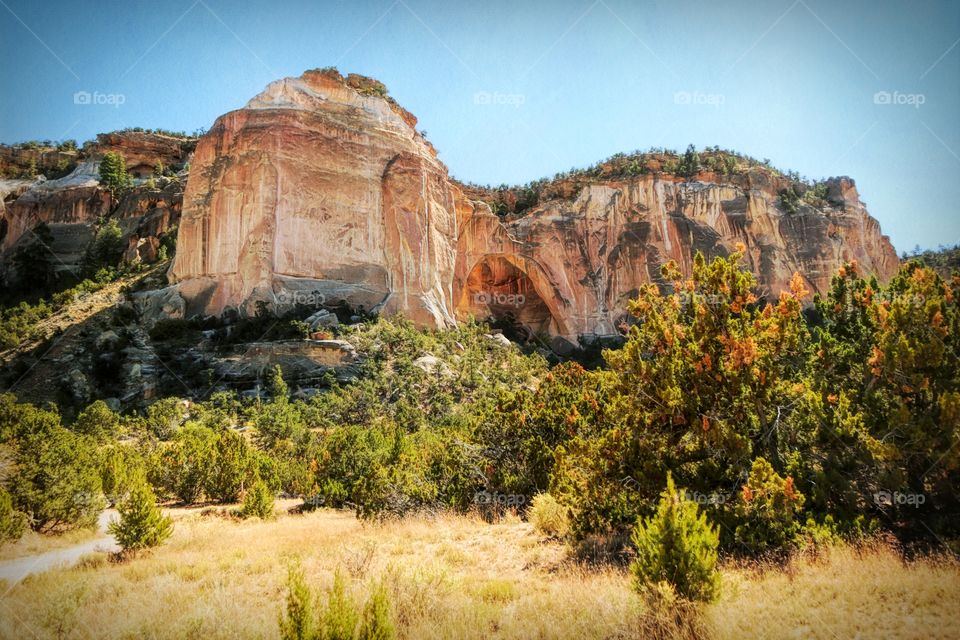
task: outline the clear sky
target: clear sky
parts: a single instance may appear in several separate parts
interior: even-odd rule
[[[810,177],[852,175],[868,207],[899,250],[960,242],[960,3],[955,0],[559,0],[551,2],[532,0],[384,0],[370,1],[116,0],[110,1],[0,0],[0,140],[92,138],[96,133],[131,126],[189,131],[209,127],[218,115],[241,106],[271,80],[330,65],[381,79],[398,101],[417,116],[454,176],[479,183],[518,183],[589,164],[617,152],[658,146],[717,145],[741,151]],[[75,104],[75,92],[92,93],[91,104]]]

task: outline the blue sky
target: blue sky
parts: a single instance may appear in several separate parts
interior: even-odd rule
[[[398,101],[417,116],[454,176],[479,183],[518,183],[592,163],[614,153],[653,146],[721,145],[812,177],[852,175],[868,207],[899,250],[960,242],[960,2],[912,0],[767,0],[762,2],[675,0],[488,1],[475,3],[423,0],[245,2],[241,0],[87,1],[0,0],[0,140],[91,138],[97,133],[133,125],[190,131],[210,125],[218,115],[241,106],[273,79],[328,65],[380,78]],[[118,97],[103,104],[74,104],[78,90]]]

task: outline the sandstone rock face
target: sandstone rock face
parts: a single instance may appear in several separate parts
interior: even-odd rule
[[[744,263],[757,275],[762,292],[775,297],[782,290],[789,290],[789,280],[796,271],[805,277],[811,292],[825,292],[836,269],[846,261],[857,260],[863,269],[885,281],[895,273],[899,263],[894,249],[861,203],[852,180],[836,179],[829,184],[835,205],[821,210],[803,204],[796,213],[785,213],[777,206],[777,184],[734,185],[698,181],[685,182],[648,175],[627,180],[590,184],[569,199],[559,198],[535,207],[518,219],[504,222],[485,205],[474,202],[462,205],[455,287],[457,316],[508,318],[529,329],[575,341],[582,336],[614,335],[625,318],[627,302],[644,282],[661,282],[660,267],[672,259],[688,274],[697,251],[708,257],[730,254],[741,243],[745,248]]]
[[[155,262],[162,238],[174,230],[179,220],[183,194],[181,182],[169,179],[163,188],[138,187],[123,197],[119,203],[114,203],[110,192],[99,185],[98,160],[83,161],[70,175],[57,180],[15,181],[0,181],[0,191],[9,195],[8,203],[0,211],[0,258],[9,259],[18,243],[41,222],[48,226],[53,241],[49,248],[55,268],[61,271],[77,272],[101,222],[111,216],[119,222],[127,248],[123,257],[127,263]]]
[[[176,286],[164,296],[183,296],[187,314],[218,314],[233,306],[251,314],[260,301],[281,312],[299,303],[321,307],[346,306],[384,313],[400,313],[425,326],[442,327],[471,316],[506,321],[531,333],[552,336],[560,352],[585,338],[616,334],[625,318],[627,303],[643,282],[661,282],[660,267],[672,259],[688,274],[698,250],[708,257],[728,254],[743,244],[746,264],[757,275],[762,292],[775,297],[797,271],[805,277],[811,292],[824,292],[842,262],[857,259],[864,271],[888,280],[899,266],[894,250],[860,200],[851,179],[831,179],[827,200],[815,207],[803,202],[787,212],[778,195],[790,179],[760,169],[724,176],[706,172],[684,180],[659,171],[617,180],[560,181],[550,185],[549,198],[517,217],[502,218],[477,199],[478,190],[453,183],[431,147],[415,129],[416,119],[386,98],[380,84],[362,77],[316,71],[273,83],[244,108],[222,116],[197,146],[185,199],[177,255],[169,277]]]
[[[124,255],[124,262],[134,264],[142,262],[151,263],[157,260],[160,246],[165,236],[175,231],[180,218],[183,196],[183,188],[180,182],[172,181],[162,188],[152,189],[143,188],[124,198],[119,204],[113,215],[118,220],[126,242],[127,248]]]
[[[49,226],[53,239],[52,252],[57,270],[76,271],[87,248],[94,237],[99,223],[111,215],[118,215],[128,247],[123,258],[128,262],[155,261],[161,238],[177,225],[183,194],[180,178],[160,178],[161,188],[147,189],[143,180],[134,180],[139,185],[117,204],[99,183],[99,161],[106,152],[116,152],[124,156],[133,177],[149,177],[159,164],[175,170],[187,162],[196,139],[133,131],[99,134],[95,143],[87,143],[82,151],[0,145],[0,173],[22,174],[27,165],[34,165],[37,172],[52,175],[66,165],[74,168],[64,177],[48,180],[43,177],[0,181],[0,263],[11,256],[12,250],[28,232],[41,222]]]
[[[22,175],[31,165],[38,174],[49,174],[58,171],[62,167],[76,164],[78,156],[77,150],[61,150],[54,147],[35,147],[0,145],[0,176]]]
[[[180,138],[161,134],[133,131],[120,131],[98,135],[95,143],[84,152],[89,156],[98,158],[107,152],[116,152],[124,157],[128,171],[136,177],[149,177],[160,163],[167,167],[180,167],[187,161],[195,143],[194,138]]]
[[[43,180],[35,182],[13,202],[7,205],[3,215],[6,231],[0,244],[0,254],[7,254],[23,236],[41,222],[49,226],[55,243],[50,248],[57,257],[56,266],[65,269],[75,269],[79,264],[87,245],[93,237],[98,219],[109,214],[112,202],[109,192],[100,188],[97,162],[87,161],[82,163],[68,176],[55,180]]]
[[[371,311],[401,313],[424,325],[445,326],[453,323],[453,277],[456,255],[456,222],[454,190],[433,149],[415,129],[416,119],[376,93],[376,87],[352,77],[316,71],[272,83],[244,108],[221,116],[199,143],[193,158],[179,232],[177,257],[169,275],[188,302],[188,313],[219,314],[229,306],[252,312],[261,300],[280,310],[299,304],[313,306],[342,304]]]
[[[301,382],[318,381],[329,372],[342,382],[358,377],[360,358],[352,344],[342,340],[299,340],[283,342],[251,343],[246,345],[241,352],[214,361],[213,367],[219,377],[231,384],[252,384],[264,379],[267,373],[279,365],[285,373]]]
[[[10,221],[7,214],[7,208],[11,205],[37,181],[30,179],[0,179],[0,247],[2,247],[9,233]]]
[[[856,259],[864,271],[888,280],[898,268],[897,256],[848,178],[830,179],[824,201],[784,208],[778,194],[792,185],[788,177],[757,168],[720,175],[705,170],[687,180],[671,175],[666,154],[650,158],[641,176],[558,178],[545,186],[533,206],[525,202],[522,214],[494,215],[486,190],[452,182],[432,146],[416,130],[417,119],[393,102],[377,80],[332,71],[314,71],[272,83],[242,109],[223,115],[200,141],[135,131],[102,134],[80,152],[0,146],[0,165],[22,172],[25,167],[52,168],[79,161],[74,171],[61,179],[0,180],[0,262],[41,221],[50,227],[58,266],[64,270],[78,267],[102,217],[117,218],[125,235],[127,263],[155,261],[163,238],[179,226],[177,250],[167,289],[139,294],[135,304],[150,324],[159,319],[221,313],[232,308],[251,315],[262,301],[280,313],[297,306],[401,314],[424,326],[445,327],[471,316],[502,321],[529,334],[546,334],[560,353],[586,338],[617,334],[625,318],[627,302],[644,282],[660,282],[660,267],[672,259],[688,274],[696,251],[712,258],[745,246],[744,262],[757,276],[762,292],[775,297],[796,271],[806,278],[810,292],[824,292],[841,263]],[[191,159],[190,175],[148,187],[144,181],[117,204],[98,183],[98,159],[109,150],[123,154],[134,176],[151,174],[157,164],[178,169]],[[314,329],[333,326],[337,316],[325,313]],[[504,201],[514,211],[518,192],[507,191]]]

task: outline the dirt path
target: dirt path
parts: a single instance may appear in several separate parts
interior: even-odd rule
[[[86,555],[97,552],[112,552],[119,551],[119,547],[111,535],[107,534],[107,527],[110,522],[117,519],[119,514],[114,510],[110,509],[104,511],[98,518],[97,535],[94,539],[69,547],[0,562],[0,580],[6,581],[11,587],[19,582],[29,575],[43,572],[56,567],[73,565],[81,558]]]

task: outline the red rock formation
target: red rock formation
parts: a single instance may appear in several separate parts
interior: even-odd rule
[[[772,171],[758,169],[723,177],[707,171],[688,181],[658,172],[667,158],[652,157],[644,175],[614,180],[558,180],[547,186],[546,199],[519,216],[499,217],[477,199],[483,190],[452,184],[430,145],[415,130],[416,119],[385,97],[383,85],[369,79],[316,71],[273,83],[244,108],[221,117],[196,148],[171,279],[187,302],[187,313],[219,313],[232,305],[251,312],[259,300],[283,310],[298,302],[348,305],[409,316],[420,324],[439,327],[467,317],[509,319],[533,332],[544,332],[574,343],[580,336],[616,334],[629,300],[643,282],[660,281],[660,267],[671,259],[689,273],[695,254],[725,255],[744,244],[746,264],[757,274],[762,290],[773,295],[786,288],[794,271],[803,274],[812,292],[825,291],[835,270],[845,261],[857,259],[863,269],[887,280],[899,263],[892,247],[860,201],[852,181],[845,178],[830,181],[828,203],[817,208],[801,202],[793,213],[782,210],[777,194],[792,182]]]
[[[58,151],[54,148],[36,148],[0,146],[0,170],[14,169],[18,176],[32,162],[40,172],[47,172],[68,162],[79,163],[68,175],[58,179],[4,180],[0,185],[4,203],[0,211],[0,258],[9,258],[12,250],[26,233],[40,223],[45,223],[50,229],[53,239],[52,251],[56,269],[76,271],[88,246],[95,236],[97,225],[112,214],[118,216],[129,246],[124,258],[131,262],[155,260],[161,236],[177,225],[183,193],[178,180],[159,180],[171,183],[159,190],[140,187],[127,194],[121,203],[114,202],[109,191],[99,185],[99,159],[108,151],[123,154],[129,170],[136,176],[151,175],[159,163],[168,168],[180,168],[187,160],[196,140],[146,132],[122,131],[99,135],[95,143],[85,145],[82,151]]]
[[[457,316],[508,317],[529,328],[574,340],[579,336],[614,334],[624,318],[627,302],[644,282],[660,282],[660,267],[672,259],[688,274],[697,251],[709,257],[728,254],[741,244],[746,247],[744,263],[757,275],[761,291],[773,296],[787,289],[793,272],[805,276],[811,292],[825,292],[835,271],[846,261],[857,260],[864,270],[886,280],[895,273],[899,263],[892,246],[862,205],[851,180],[844,178],[829,183],[838,204],[819,209],[802,204],[796,213],[785,213],[778,207],[777,183],[753,188],[696,181],[684,182],[648,175],[619,181],[610,181],[584,186],[574,198],[552,200],[531,209],[518,219],[503,221],[482,203],[462,208],[455,287]]]
[[[54,237],[54,246],[50,247],[57,257],[56,264],[57,268],[76,269],[87,245],[93,237],[98,219],[108,214],[112,203],[110,193],[100,187],[96,161],[82,162],[70,175],[60,179],[35,182],[8,206],[4,214],[6,229],[0,248],[0,254],[8,254],[23,236],[41,222],[48,225]]]
[[[47,224],[54,242],[50,247],[55,269],[75,272],[79,269],[87,248],[94,238],[99,224],[111,215],[118,220],[128,246],[124,257],[126,262],[155,261],[161,238],[178,224],[183,192],[178,180],[172,180],[163,188],[138,187],[127,193],[115,207],[110,192],[99,185],[98,161],[84,161],[69,175],[58,180],[38,181],[2,181],[0,191],[10,191],[13,198],[0,212],[0,258],[9,258],[22,238],[39,223]]]
[[[695,254],[726,255],[742,243],[745,263],[756,274],[763,292],[775,296],[797,271],[806,278],[810,292],[823,292],[841,263],[856,259],[864,271],[888,280],[899,266],[894,250],[860,200],[852,179],[829,180],[826,198],[784,207],[778,194],[794,182],[766,167],[708,165],[723,173],[704,170],[689,180],[668,174],[678,158],[662,153],[643,157],[614,156],[593,171],[547,182],[534,197],[520,189],[499,193],[498,205],[523,214],[495,215],[483,201],[494,202],[491,191],[452,182],[432,146],[416,130],[417,119],[389,98],[383,85],[372,79],[329,71],[314,71],[273,83],[241,109],[223,115],[197,144],[185,193],[175,184],[159,191],[142,186],[112,210],[109,194],[98,187],[95,158],[109,150],[123,154],[130,169],[180,165],[188,156],[194,141],[138,132],[105,133],[83,151],[91,157],[63,180],[34,183],[4,181],[0,251],[8,251],[36,222],[47,222],[63,241],[64,262],[78,259],[99,218],[109,212],[120,220],[128,241],[127,260],[155,260],[160,238],[176,225],[184,197],[177,255],[169,275],[173,286],[142,305],[160,315],[219,314],[232,306],[251,314],[262,301],[281,312],[294,306],[343,306],[406,316],[423,325],[441,327],[471,316],[500,319],[574,343],[582,336],[616,334],[628,302],[642,283],[660,280],[660,267],[671,259],[689,273]]]
[[[437,160],[434,150],[415,129],[416,119],[382,96],[382,87],[354,76],[345,79],[335,72],[315,71],[274,83],[242,109],[223,115],[199,142],[192,163],[178,239],[178,253],[170,274],[190,304],[189,313],[219,313],[231,305],[251,312],[259,300],[284,309],[300,302],[309,306],[342,304],[390,313],[402,313],[422,324],[441,327],[453,323],[452,291],[456,233],[453,192],[444,166]]]
[[[116,152],[124,157],[128,171],[137,177],[149,177],[160,163],[168,168],[182,166],[187,160],[197,141],[193,138],[183,138],[160,134],[128,130],[99,134],[94,144],[84,150],[85,155],[92,157],[100,157],[107,152]]]

